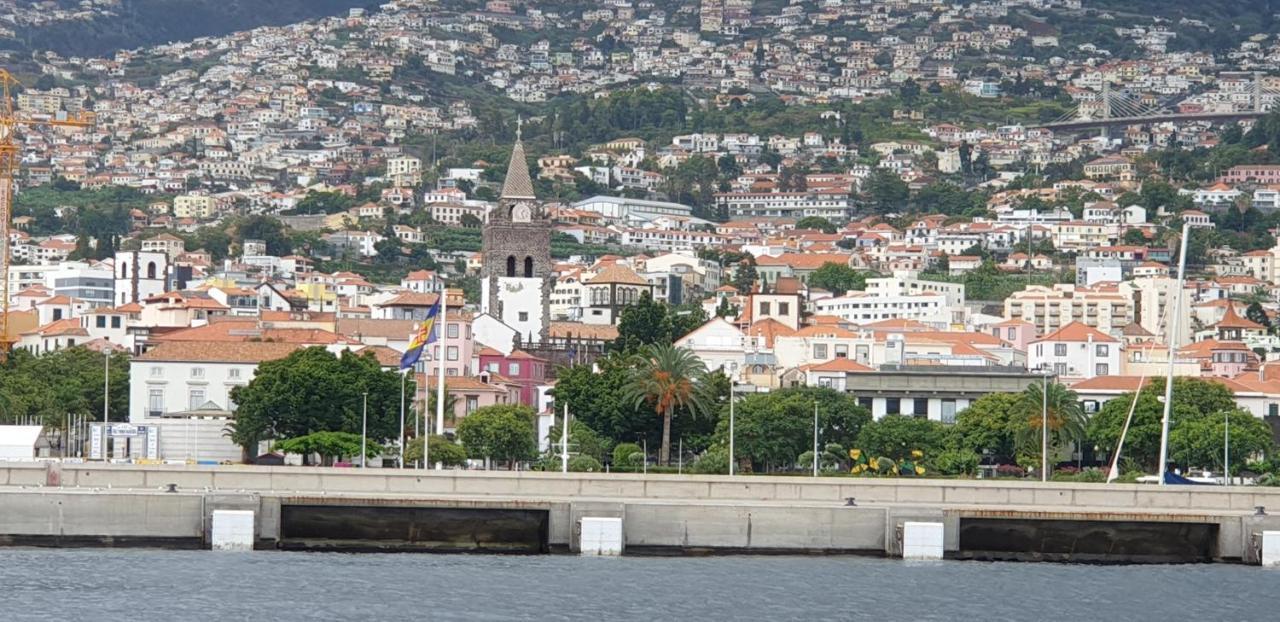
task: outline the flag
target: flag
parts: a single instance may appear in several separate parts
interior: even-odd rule
[[[441,306],[444,296],[440,295],[435,304],[430,308],[424,321],[420,323],[417,331],[412,338],[401,360],[400,365],[401,370],[413,367],[420,358],[423,348],[437,340],[437,335],[434,329],[437,319],[441,312]]]

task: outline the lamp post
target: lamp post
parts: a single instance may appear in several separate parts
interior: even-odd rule
[[[362,441],[361,454],[361,468],[367,468],[367,391],[362,393],[363,406],[362,409],[362,432],[361,437]]]
[[[735,432],[734,428],[735,424],[735,403],[737,380],[731,380],[730,403],[729,434],[728,465],[728,475],[733,476],[735,471],[734,466],[734,440]]]
[[[103,347],[104,359],[104,387],[103,410],[103,420],[105,426],[108,423],[109,419],[109,373],[110,359],[113,349],[109,343]]]
[[[1041,366],[1036,370],[1042,372],[1042,447],[1041,478],[1042,482],[1048,482],[1048,380],[1051,368],[1046,364]]]
[[[405,431],[406,415],[405,396],[407,376],[407,370],[401,370],[401,377],[400,409],[399,442],[399,458],[398,460],[399,468],[403,469],[405,465],[404,459],[405,455]]]
[[[815,399],[814,406],[814,423],[813,446],[813,476],[817,478],[819,471],[818,441],[819,433],[818,406],[817,401]]]
[[[1230,483],[1229,460],[1229,411],[1224,411],[1224,486],[1229,485]]]

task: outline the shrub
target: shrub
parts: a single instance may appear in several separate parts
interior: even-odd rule
[[[588,455],[579,455],[571,458],[568,463],[568,469],[572,472],[602,472],[603,468],[599,461],[593,457]]]
[[[1002,477],[1010,477],[1021,478],[1026,476],[1026,470],[1019,466],[1010,464],[997,465],[996,472],[997,476]]]
[[[612,464],[616,467],[629,467],[640,466],[643,462],[645,457],[642,448],[638,445],[634,443],[620,443],[613,449],[612,456]]]
[[[979,457],[975,452],[967,450],[947,450],[942,452],[934,459],[934,463],[939,472],[948,475],[970,475],[976,472],[979,464]]]
[[[689,467],[689,471],[696,474],[728,474],[728,468],[729,464],[727,448],[721,447],[714,447],[709,449],[701,456]]]

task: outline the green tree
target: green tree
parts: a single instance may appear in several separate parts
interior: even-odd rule
[[[1270,426],[1244,408],[1234,408],[1215,414],[1202,414],[1179,421],[1176,427],[1171,428],[1169,437],[1170,457],[1176,462],[1188,468],[1198,467],[1207,468],[1223,464],[1224,443],[1229,443],[1230,468],[1235,472],[1256,457],[1268,458],[1274,449],[1274,443]],[[1229,427],[1229,441],[1224,435],[1224,424]]]
[[[808,284],[813,287],[827,290],[838,296],[853,290],[860,291],[865,289],[867,273],[858,271],[845,264],[826,262],[812,273],[809,278]]]
[[[338,357],[321,347],[299,348],[283,358],[262,363],[252,381],[232,390],[231,398],[238,406],[230,437],[249,453],[255,449],[259,441],[302,437],[317,432],[361,432],[366,392],[367,393],[368,437],[376,443],[399,437],[400,374],[384,370],[372,354],[358,355],[346,350]],[[413,383],[409,381],[407,391],[412,396]]]
[[[593,430],[584,422],[574,419],[570,423],[569,446],[569,454],[574,455],[584,455],[589,456],[602,463],[612,450],[614,444],[612,440],[599,434]],[[561,445],[563,422],[562,417],[557,417],[556,421],[549,430],[547,438],[550,444],[548,454],[558,461],[562,450]]]
[[[464,417],[457,425],[457,436],[469,457],[488,461],[503,460],[511,470],[517,463],[532,459],[536,456],[537,448],[534,429],[536,413],[529,407],[521,405],[504,405],[482,407]]]
[[[668,306],[654,300],[648,291],[644,291],[637,302],[624,308],[619,318],[618,327],[618,336],[614,344],[615,348],[621,350],[633,350],[647,345],[668,343],[672,342],[672,321],[668,314]]]
[[[754,258],[750,255],[746,255],[737,265],[734,272],[734,276],[731,284],[742,294],[747,294],[753,291],[754,284],[758,277]]]
[[[882,418],[863,426],[854,446],[870,457],[886,457],[898,462],[911,457],[914,451],[923,452],[926,462],[942,452],[946,446],[948,438],[948,429],[944,424],[929,419],[903,415],[887,415]]]
[[[1015,438],[1018,427],[1025,424],[1023,403],[1024,395],[1009,393],[989,393],[970,403],[969,407],[957,414],[955,428],[959,447],[992,456],[998,463],[1013,463],[1015,455]]]
[[[827,234],[833,234],[837,231],[837,227],[827,219],[820,216],[808,216],[796,221],[795,229],[806,230],[817,230]]]
[[[1081,442],[1085,437],[1087,422],[1077,394],[1061,384],[1055,382],[1048,385],[1047,390],[1042,382],[1031,382],[1023,393],[1022,425],[1018,429],[1015,438],[1019,453],[1029,458],[1040,459],[1044,431],[1047,429],[1050,449],[1060,451],[1068,444]]]
[[[862,197],[864,202],[874,213],[885,214],[902,211],[906,208],[910,193],[909,186],[892,170],[877,167],[862,183]]]
[[[242,245],[245,239],[261,240],[265,242],[268,255],[285,256],[292,252],[292,242],[285,232],[285,228],[282,222],[274,217],[263,215],[252,215],[231,224],[229,228],[234,230],[233,240],[237,243]]]
[[[1269,317],[1259,302],[1255,301],[1250,303],[1246,310],[1246,318],[1264,327],[1269,331],[1273,328]]]
[[[689,350],[664,344],[647,346],[642,352],[625,385],[623,395],[624,402],[637,406],[650,403],[662,418],[663,425],[659,463],[668,466],[670,459],[672,418],[677,410],[683,410],[696,417],[708,414],[712,397],[703,385],[707,372],[701,360]]]
[[[51,429],[61,430],[65,428],[68,414],[77,415],[98,421],[102,418],[105,354],[78,346],[38,355],[19,349],[11,351],[7,362],[0,366],[0,424],[15,424],[21,422],[37,422]],[[130,367],[128,353],[117,350],[111,355],[109,409],[111,421],[127,420],[129,404]]]
[[[440,463],[445,467],[451,467],[464,466],[467,461],[467,452],[462,446],[441,435],[431,435],[428,440],[428,457],[431,463]],[[405,454],[405,464],[416,464],[424,458],[423,444],[420,438],[407,443]]]
[[[301,455],[306,465],[312,455],[320,455],[323,466],[332,466],[335,461],[348,457],[357,460],[361,457],[361,435],[348,432],[333,432],[323,431],[276,442],[272,448],[277,451]],[[385,451],[381,445],[369,440],[365,447],[368,459],[372,459]]]
[[[815,404],[818,409],[819,443],[851,447],[861,431],[871,420],[870,413],[851,396],[829,388],[795,387],[764,393],[755,393],[739,398],[735,406],[735,460],[746,460],[767,471],[793,467],[801,453],[812,450]],[[718,446],[728,447],[728,404],[721,407],[720,419],[717,429]]]

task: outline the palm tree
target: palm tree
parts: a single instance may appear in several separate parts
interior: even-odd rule
[[[447,426],[448,425],[455,422],[456,418],[455,411],[459,398],[446,389],[444,393],[444,413]],[[434,418],[437,411],[436,403],[437,399],[437,392],[432,384],[432,388],[428,393],[426,401],[426,410],[420,415],[426,418],[430,422],[434,422]],[[432,430],[436,434],[443,434],[443,432],[438,430]]]
[[[1045,385],[1041,382],[1031,382],[1023,393],[1023,410],[1025,414],[1025,425],[1019,427],[1016,442],[1026,453],[1038,455],[1042,439],[1042,431],[1047,425],[1051,446],[1057,446],[1066,442],[1078,443],[1085,437],[1086,419],[1077,394],[1058,382],[1047,384],[1047,419],[1044,413],[1045,397]]]
[[[669,464],[670,454],[670,436],[673,413],[679,408],[685,408],[696,416],[709,412],[710,399],[704,381],[707,372],[704,363],[689,350],[665,344],[652,344],[643,349],[627,380],[623,393],[623,400],[637,407],[643,403],[651,403],[663,420],[663,428],[659,462],[664,465]]]

